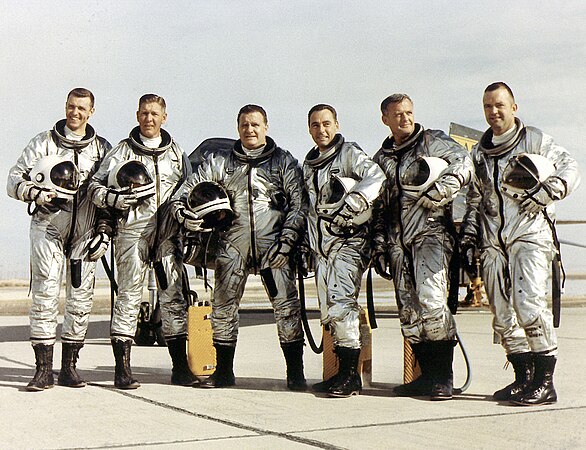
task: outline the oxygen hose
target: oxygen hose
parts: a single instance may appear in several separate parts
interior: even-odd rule
[[[466,379],[464,383],[461,387],[453,389],[453,393],[457,395],[462,393],[466,391],[471,384],[472,374],[470,361],[466,350],[462,340],[458,332],[456,332],[456,338],[462,353],[465,362],[466,368]]]
[[[305,297],[304,279],[299,266],[297,271],[299,287],[299,294],[301,309],[301,317],[304,330],[309,344],[314,353],[319,354],[323,352],[323,335],[319,347],[316,343],[310,328],[307,316]],[[472,371],[469,357],[461,337],[457,331],[456,334],[456,338],[466,365],[466,379],[463,385],[453,390],[454,394],[458,395],[466,391],[470,386],[472,378]]]
[[[319,354],[323,352],[323,335],[319,347],[316,343],[310,328],[307,316],[305,297],[304,279],[301,268],[300,264],[297,271],[299,288],[299,293],[301,313],[301,317],[304,330],[309,344],[314,353]]]

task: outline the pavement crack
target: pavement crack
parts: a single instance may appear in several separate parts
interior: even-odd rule
[[[536,410],[524,410],[516,412],[485,414],[475,414],[459,416],[408,420],[392,422],[381,422],[349,426],[337,427],[325,427],[317,429],[311,429],[303,430],[304,433],[314,433],[318,432],[342,430],[363,429],[374,427],[399,426],[414,424],[441,422],[483,418],[500,417],[520,415],[550,413],[556,411],[574,411],[586,409],[586,405],[583,406],[551,408]],[[519,409],[524,407],[515,407]]]
[[[238,422],[192,411],[155,400],[150,399],[134,394],[130,392],[111,388],[97,383],[88,383],[88,385],[98,387],[102,389],[106,389],[116,394],[144,402],[162,408],[201,419],[218,423],[235,428],[252,432],[260,436],[272,436],[282,438],[287,440],[317,448],[328,450],[342,450],[344,448],[321,441],[302,437],[291,434],[291,432],[279,432],[248,425]]]

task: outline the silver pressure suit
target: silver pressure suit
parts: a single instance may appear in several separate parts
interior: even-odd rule
[[[173,199],[184,203],[195,184],[202,181],[213,181],[222,185],[228,194],[236,217],[229,229],[220,233],[220,248],[215,264],[215,288],[213,298],[211,319],[214,342],[222,345],[235,346],[237,341],[239,320],[238,309],[249,273],[261,274],[262,282],[273,306],[279,339],[281,344],[303,341],[303,335],[299,300],[291,261],[283,269],[269,268],[267,252],[277,241],[294,247],[303,233],[307,204],[306,194],[303,188],[301,170],[297,160],[287,151],[277,146],[271,138],[267,136],[267,143],[261,154],[253,157],[247,154],[240,141],[236,141],[233,148],[211,152],[201,163]]]
[[[65,138],[65,120],[61,120],[49,131],[40,133],[29,142],[15,165],[9,171],[7,187],[8,195],[19,200],[31,202],[21,196],[27,183],[32,184],[29,175],[38,160],[48,155],[60,155],[74,162],[80,173],[80,187],[73,200],[64,204],[58,204],[54,201],[45,206],[35,207],[31,220],[30,233],[30,250],[32,306],[30,312],[30,339],[33,344],[53,345],[56,338],[58,304],[64,263],[66,267],[66,299],[61,339],[72,343],[83,342],[86,334],[93,298],[94,275],[96,263],[88,259],[88,246],[93,236],[96,213],[96,209],[87,196],[88,182],[111,145],[106,140],[98,136],[90,125],[86,125],[86,134],[79,142]],[[70,263],[73,259],[81,261],[81,283],[78,288],[72,286]]]
[[[118,271],[118,295],[114,306],[110,336],[129,341],[135,335],[145,276],[149,266],[156,265],[163,268],[167,289],[161,287],[162,281],[158,272],[158,293],[161,309],[163,334],[167,340],[187,336],[187,301],[182,294],[182,252],[179,228],[170,211],[170,198],[192,170],[183,151],[165,130],[161,129],[162,142],[158,148],[149,148],[142,143],[138,126],[131,131],[130,135],[107,154],[97,173],[93,177],[90,189],[91,200],[102,208],[106,208],[107,182],[109,173],[119,162],[127,160],[138,160],[146,166],[155,183],[156,192],[154,196],[142,200],[135,206],[124,212],[117,212],[117,231],[114,239],[116,264]]]
[[[533,127],[526,126],[516,118],[516,132],[508,142],[495,147],[492,143],[492,133],[489,129],[472,152],[476,173],[467,196],[467,210],[462,226],[463,241],[472,238],[481,251],[481,274],[493,313],[493,328],[507,354],[531,352],[552,356],[557,355],[557,340],[553,325],[553,318],[546,299],[551,271],[551,262],[556,253],[551,223],[555,219],[553,203],[538,214],[528,214],[520,207],[521,201],[506,195],[503,191],[503,172],[512,158],[522,153],[538,154],[547,157],[555,167],[555,171],[543,182],[552,200],[562,200],[578,186],[580,179],[577,163],[566,150],[555,143],[552,138]]]
[[[386,139],[373,159],[384,169],[388,184],[375,211],[375,226],[374,249],[375,255],[382,254],[389,256],[389,268],[394,282],[403,336],[413,345],[424,342],[453,340],[456,332],[456,323],[447,305],[447,299],[449,279],[448,268],[455,244],[455,233],[452,229],[451,203],[430,209],[421,204],[415,196],[407,195],[402,184],[408,168],[421,157],[437,157],[449,163],[431,186],[447,200],[453,199],[461,188],[470,182],[473,171],[473,165],[467,150],[439,130],[426,130],[419,124],[415,124],[415,131],[403,144],[397,145],[392,137]]]
[[[366,210],[380,194],[385,179],[385,175],[377,164],[355,143],[345,141],[341,134],[337,134],[330,149],[320,153],[316,146],[307,155],[303,167],[305,185],[309,195],[308,234],[310,247],[315,255],[315,274],[322,324],[330,326],[335,346],[360,349],[359,318],[360,307],[358,301],[362,276],[370,259],[370,238],[368,222],[350,230],[340,229],[329,220],[318,213],[318,207],[330,200],[333,175],[352,178],[358,181],[348,193],[345,200],[355,211]]]

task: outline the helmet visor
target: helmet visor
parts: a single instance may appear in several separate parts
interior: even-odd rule
[[[425,159],[421,158],[412,162],[407,168],[402,177],[402,183],[403,187],[411,187],[416,188],[424,186],[430,178],[431,171],[429,165]]]
[[[121,188],[126,188],[135,189],[149,184],[153,182],[152,178],[144,165],[138,161],[129,161],[120,168],[116,176],[116,181]]]
[[[189,194],[187,201],[187,206],[203,220],[203,227],[221,229],[227,228],[232,222],[234,215],[230,205],[230,201],[223,187],[214,182],[208,182],[204,181],[195,185]]]
[[[212,228],[219,229],[225,229],[232,223],[233,215],[232,210],[222,209],[209,212],[203,218],[203,228],[212,229]]]
[[[50,172],[50,179],[53,184],[58,187],[70,191],[76,191],[79,187],[79,173],[73,162],[69,161],[64,161],[54,165]]]
[[[504,183],[509,186],[523,191],[532,189],[534,187],[539,183],[538,170],[532,160],[524,155],[511,161],[510,169],[506,174],[504,178]]]

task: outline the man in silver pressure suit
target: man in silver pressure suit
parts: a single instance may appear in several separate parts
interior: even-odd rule
[[[403,336],[410,344],[421,368],[421,376],[412,382],[395,387],[395,394],[403,396],[430,396],[431,400],[451,399],[453,394],[453,353],[456,342],[456,324],[447,304],[449,268],[456,238],[451,215],[451,202],[461,188],[470,182],[473,169],[471,158],[465,149],[439,130],[427,130],[414,121],[412,100],[406,94],[392,94],[381,103],[382,121],[392,132],[374,157],[386,173],[388,182],[380,203],[375,209],[374,265],[380,276],[393,277]]]
[[[29,213],[32,205],[30,233],[30,251],[32,306],[30,310],[30,338],[36,358],[36,373],[25,389],[29,391],[40,391],[54,386],[52,369],[54,344],[56,339],[58,304],[64,262],[66,265],[66,300],[61,338],[62,344],[62,362],[58,383],[63,386],[82,387],[86,384],[76,371],[76,363],[86,335],[93,298],[95,262],[106,250],[107,240],[98,250],[90,245],[95,237],[96,209],[86,195],[89,181],[111,144],[98,135],[87,122],[94,112],[94,95],[86,88],[75,88],[68,94],[65,106],[65,119],[58,121],[52,130],[40,133],[29,142],[15,165],[9,171],[7,189],[9,196],[29,204]]]
[[[217,182],[227,191],[235,217],[231,225],[220,234],[220,247],[215,264],[215,282],[211,319],[214,346],[217,354],[217,365],[214,373],[201,383],[201,387],[218,388],[235,385],[233,363],[239,324],[239,306],[249,273],[259,274],[274,309],[278,335],[287,365],[287,387],[291,390],[306,390],[306,382],[303,371],[303,354],[304,338],[300,313],[300,306],[291,256],[304,231],[307,202],[298,161],[287,151],[281,148],[267,135],[268,123],[266,111],[258,105],[246,105],[240,109],[237,118],[239,139],[231,149],[213,152],[203,161],[175,196],[175,215],[178,221],[187,225],[189,220],[186,203],[190,192],[199,182]]]
[[[308,114],[309,133],[316,144],[307,155],[303,167],[305,185],[309,195],[308,234],[310,247],[315,258],[315,276],[321,312],[321,322],[330,328],[334,342],[334,349],[339,361],[339,371],[334,377],[312,386],[315,391],[324,392],[333,397],[348,397],[359,393],[362,387],[361,378],[357,371],[361,347],[358,298],[362,276],[370,259],[369,221],[372,203],[380,194],[385,177],[379,166],[355,143],[346,141],[339,131],[336,109],[329,105],[319,104],[311,108]]]
[[[537,405],[557,402],[557,395],[552,381],[558,350],[552,312],[548,308],[546,295],[553,264],[559,264],[559,244],[555,236],[554,202],[563,199],[578,186],[580,179],[577,163],[566,150],[555,143],[552,138],[538,129],[525,125],[516,117],[517,107],[511,88],[502,82],[495,82],[486,88],[483,95],[483,106],[486,119],[490,127],[472,152],[476,174],[467,196],[467,210],[461,229],[461,247],[467,266],[474,266],[476,250],[480,250],[481,274],[493,314],[493,328],[496,336],[504,348],[509,362],[514,366],[515,381],[494,393],[494,399],[520,405]]]
[[[139,125],[107,155],[94,176],[89,190],[93,202],[101,208],[108,208],[116,216],[115,259],[118,271],[118,295],[114,306],[111,327],[111,339],[115,361],[115,387],[122,389],[135,389],[141,385],[132,375],[130,361],[132,340],[135,334],[146,271],[153,266],[157,276],[158,293],[161,309],[163,332],[173,364],[171,382],[177,385],[190,386],[198,384],[198,380],[189,370],[186,351],[187,325],[187,302],[182,293],[182,252],[178,225],[170,213],[170,199],[172,195],[191,172],[191,167],[182,149],[162,127],[167,117],[165,100],[156,94],[145,94],[140,99],[136,115]]]

